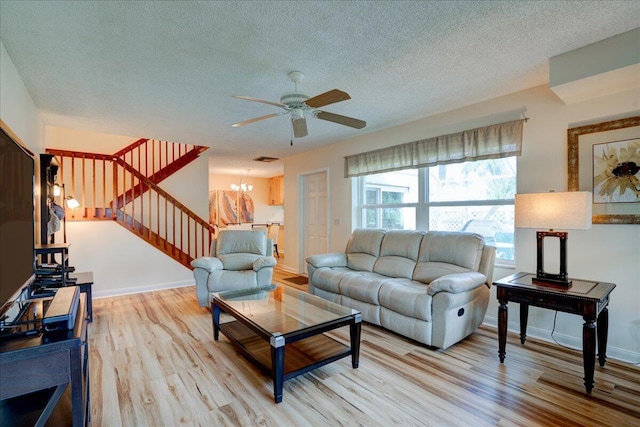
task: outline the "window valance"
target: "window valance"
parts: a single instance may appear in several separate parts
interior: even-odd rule
[[[345,177],[352,177],[398,170],[477,160],[514,156],[521,155],[523,124],[527,119],[521,119],[488,126],[411,142],[345,157]]]

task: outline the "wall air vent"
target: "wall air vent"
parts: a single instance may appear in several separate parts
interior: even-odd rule
[[[280,159],[278,158],[276,158],[264,156],[261,156],[253,159],[254,161],[263,162],[272,162]]]

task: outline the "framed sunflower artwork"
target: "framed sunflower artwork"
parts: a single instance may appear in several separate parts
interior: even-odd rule
[[[591,191],[593,195],[593,215],[592,222],[598,224],[640,224],[640,115],[626,118],[583,126],[568,129],[568,191]]]

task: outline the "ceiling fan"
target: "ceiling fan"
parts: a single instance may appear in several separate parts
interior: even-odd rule
[[[335,103],[351,99],[349,95],[345,92],[335,89],[310,98],[310,97],[298,91],[298,84],[302,81],[304,74],[299,71],[291,71],[288,75],[294,84],[295,88],[294,92],[285,93],[281,97],[279,103],[246,96],[233,96],[236,98],[250,101],[263,103],[279,107],[283,109],[283,111],[262,116],[233,124],[232,127],[239,127],[259,121],[286,114],[291,114],[291,118],[293,133],[296,138],[300,138],[308,135],[306,120],[306,116],[309,115],[315,118],[340,124],[358,129],[366,127],[366,122],[361,120],[320,110],[318,108]]]

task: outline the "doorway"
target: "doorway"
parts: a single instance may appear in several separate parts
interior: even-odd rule
[[[328,188],[327,171],[321,171],[302,176],[302,183],[301,187],[302,191],[302,202],[301,217],[299,222],[301,226],[300,234],[301,238],[299,245],[303,249],[300,253],[299,265],[302,265],[302,273],[307,275],[307,268],[305,259],[311,255],[328,252]]]

